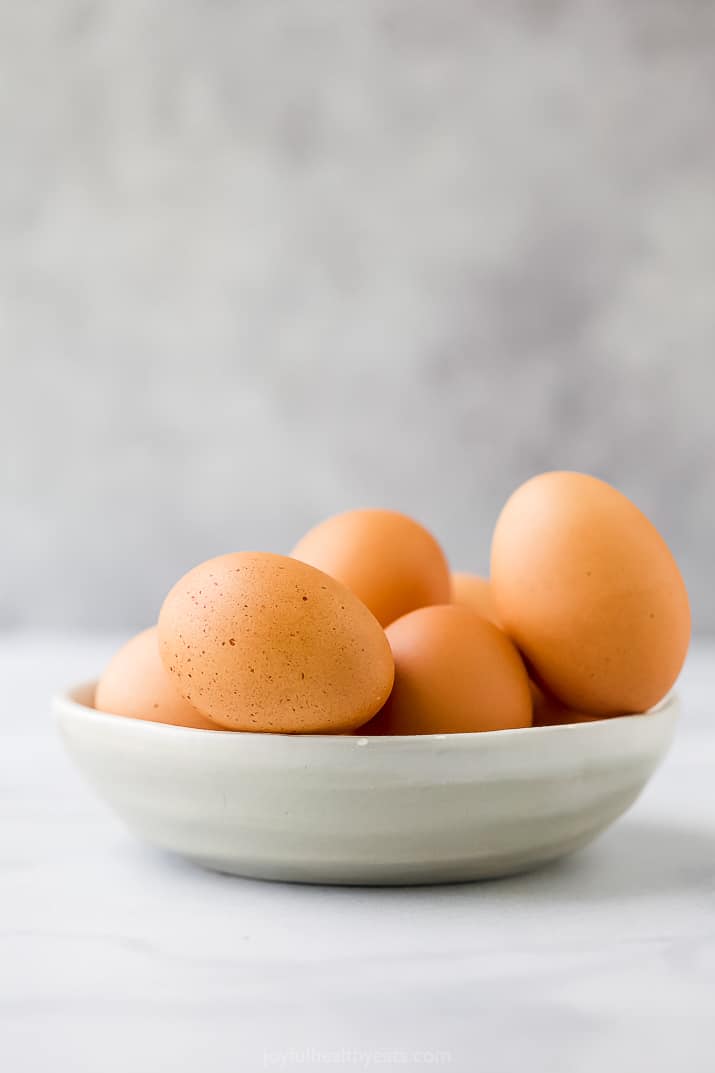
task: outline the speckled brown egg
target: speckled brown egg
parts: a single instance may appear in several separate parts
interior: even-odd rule
[[[685,659],[690,636],[690,609],[685,585],[671,552],[654,526],[631,501],[611,486],[591,476],[570,472],[550,472],[529,480],[510,497],[500,516],[493,536],[490,577],[499,619],[524,655],[536,680],[566,707],[576,711],[602,715],[643,712],[661,700],[675,682]]]
[[[200,729],[214,730],[219,729],[183,698],[164,666],[160,657],[156,626],[137,634],[116,653],[99,680],[95,696],[96,710],[138,719]]]
[[[225,727],[247,731],[302,733],[336,733],[350,731],[368,720],[383,705],[393,685],[394,665],[388,641],[377,620],[358,598],[335,579],[297,560],[273,554],[252,552],[223,555],[196,566],[177,583],[166,598],[158,620],[161,655],[181,694],[211,720]]]
[[[523,663],[515,647],[502,631],[472,610],[455,604],[419,609],[393,622],[386,630],[395,661],[395,682],[390,698],[375,718],[361,730],[362,734],[418,734],[487,731],[531,726],[532,708],[528,677]]]
[[[442,549],[430,532],[412,518],[394,511],[374,509],[359,509],[331,517],[308,532],[291,552],[292,556],[325,572],[340,581],[364,602],[383,626],[419,607],[448,602],[450,598],[450,579],[448,565]]]
[[[490,583],[488,579],[474,574],[463,572],[454,572],[451,577],[453,603],[471,608],[483,617],[499,626],[498,618]]]

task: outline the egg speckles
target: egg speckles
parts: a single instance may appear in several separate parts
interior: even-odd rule
[[[95,695],[95,706],[97,710],[138,719],[200,729],[214,730],[218,728],[205,717],[180,694],[173,680],[165,668],[160,657],[156,626],[135,636],[116,653],[99,680]]]
[[[671,690],[685,658],[691,631],[687,591],[674,559],[658,531],[627,498],[603,482],[580,473],[553,472],[530,479],[510,497],[500,515],[492,539],[490,578],[451,572],[441,546],[428,530],[406,515],[390,510],[353,510],[329,518],[311,529],[288,556],[241,551],[200,563],[176,584],[163,603],[157,628],[139,635],[117,654],[97,686],[97,707],[121,714],[190,727],[264,733],[374,735],[476,732],[585,722],[651,709]]]
[[[308,565],[286,557],[265,553],[234,553],[202,563],[182,578],[167,596],[159,616],[159,640],[163,661],[182,695],[213,722],[234,729],[274,732],[332,733],[349,731],[365,722],[381,707],[391,690],[395,666],[385,634],[370,611],[342,584]]]

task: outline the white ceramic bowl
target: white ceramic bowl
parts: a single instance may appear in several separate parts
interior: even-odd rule
[[[222,872],[277,880],[349,884],[405,884],[458,881],[507,875],[535,867],[583,847],[627,809],[638,796],[671,743],[678,703],[672,696],[648,714],[573,725],[467,734],[387,737],[279,735],[180,728],[96,712],[91,706],[94,688],[91,683],[55,699],[55,711],[66,748],[94,788],[137,835],[152,844]]]

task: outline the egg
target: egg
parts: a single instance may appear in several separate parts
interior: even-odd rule
[[[499,625],[496,609],[490,583],[488,579],[471,573],[457,572],[451,575],[452,593],[452,603],[472,608],[476,612],[496,625]]]
[[[545,693],[532,682],[530,682],[533,707],[533,726],[540,726],[561,725],[598,721],[603,717],[581,712],[576,712],[565,707],[552,697]]]
[[[383,626],[419,607],[450,602],[450,574],[445,555],[434,537],[418,522],[398,512],[375,509],[359,509],[329,518],[308,532],[293,549],[292,556],[325,572],[340,581],[362,600]]]
[[[161,609],[158,627],[161,656],[180,693],[207,717],[224,727],[247,731],[299,733],[336,733],[349,731],[367,721],[384,704],[393,684],[394,666],[389,644],[377,620],[358,598],[335,579],[295,559],[268,553],[227,554],[203,563],[187,573],[168,594]]]
[[[568,709],[599,715],[643,712],[659,702],[673,685],[685,660],[690,636],[690,611],[686,587],[670,550],[654,526],[632,502],[614,488],[594,477],[572,472],[550,472],[529,480],[510,497],[498,520],[492,541],[491,583],[499,620],[523,653],[535,679]]]
[[[361,730],[363,734],[417,734],[485,731],[524,727],[531,725],[532,709],[528,678],[524,665],[515,647],[502,631],[470,609],[455,604],[418,609],[392,623],[386,631],[395,661],[395,682],[390,698],[375,718]]]
[[[161,661],[156,626],[142,631],[125,644],[112,659],[99,680],[96,691],[94,705],[96,710],[137,719],[208,730],[219,729],[181,696]]]

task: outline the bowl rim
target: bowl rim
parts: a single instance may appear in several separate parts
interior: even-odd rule
[[[479,742],[488,743],[553,734],[607,734],[610,728],[632,725],[658,715],[676,717],[680,711],[679,696],[673,688],[657,705],[645,712],[606,717],[587,722],[557,724],[486,731],[452,732],[416,735],[376,735],[360,734],[360,727],[350,734],[298,734],[231,730],[218,727],[214,730],[182,726],[146,719],[130,719],[122,715],[100,711],[77,698],[95,690],[98,679],[90,679],[56,692],[51,700],[55,716],[66,714],[115,728],[124,724],[134,733],[169,734],[179,738],[198,734],[213,740],[221,736],[236,740],[266,742],[270,740],[284,741],[298,739],[305,742],[320,742],[331,748],[352,748],[369,744],[374,748],[392,748],[409,743],[414,746],[426,748],[431,745],[458,747]]]

